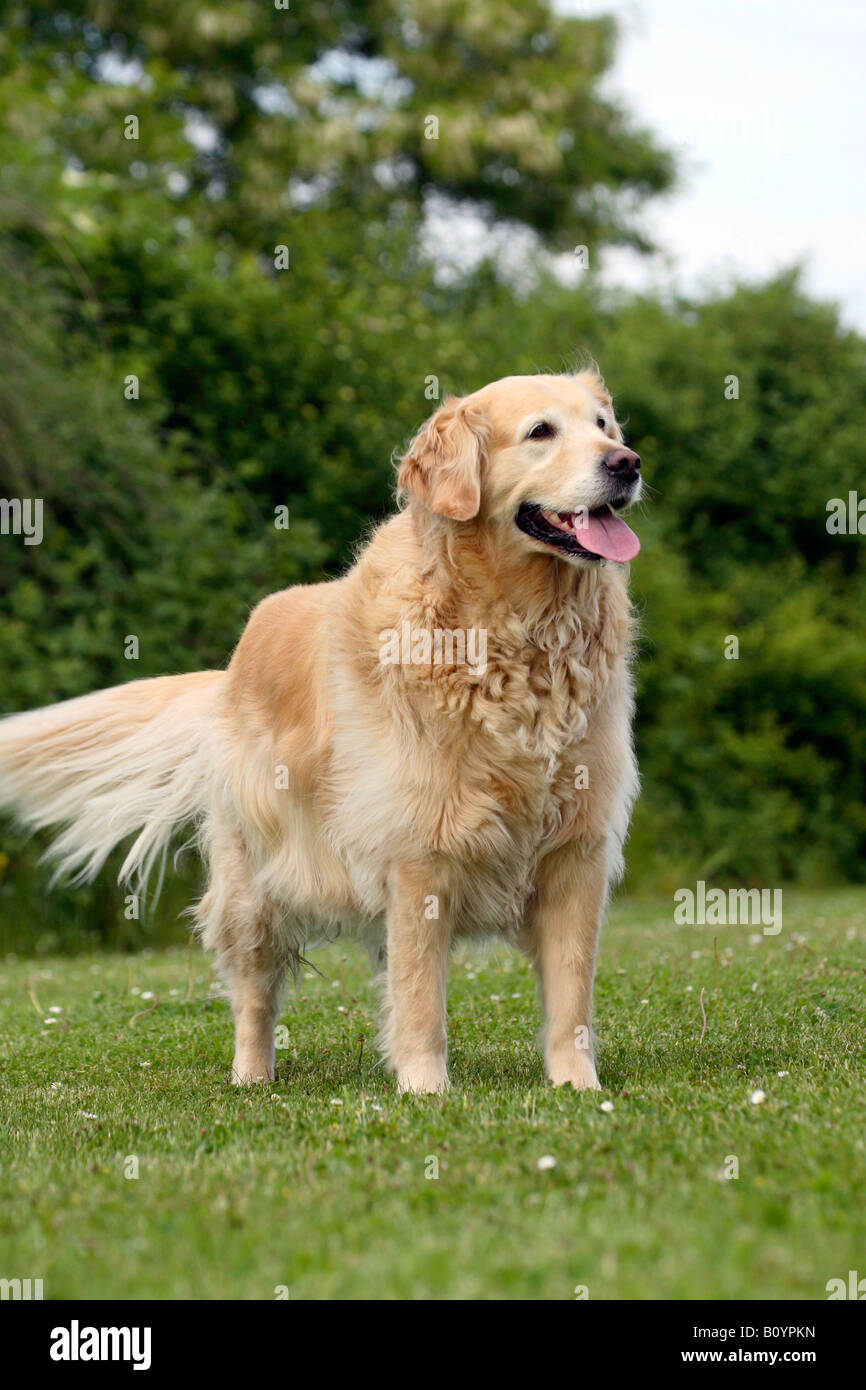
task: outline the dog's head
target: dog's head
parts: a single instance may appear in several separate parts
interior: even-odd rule
[[[401,464],[397,483],[403,495],[414,498],[430,511],[455,522],[487,521],[509,549],[520,548],[546,553],[578,565],[632,560],[639,550],[639,541],[619,514],[641,496],[640,458],[625,446],[604,382],[592,371],[573,376],[505,377],[462,399],[447,399],[417,434]]]

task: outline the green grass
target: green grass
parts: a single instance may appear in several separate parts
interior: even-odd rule
[[[547,1088],[533,1039],[539,1022],[532,973],[515,954],[460,951],[452,962],[450,989],[452,1091],[444,1098],[400,1098],[373,1054],[375,995],[365,957],[339,945],[312,957],[324,977],[305,969],[281,1016],[289,1034],[274,1084],[239,1093],[230,1086],[231,1015],[198,948],[15,962],[0,965],[2,1068],[0,1188],[0,1277],[43,1277],[46,1298],[272,1298],[278,1285],[295,1298],[573,1298],[576,1285],[587,1285],[590,1298],[824,1298],[827,1279],[866,1269],[863,1026],[866,891],[810,893],[786,889],[784,928],[777,938],[730,926],[714,929],[673,926],[671,903],[619,902],[606,926],[597,991],[601,1095]],[[739,1179],[721,1176],[729,1155],[739,1160]],[[123,1175],[130,1155],[138,1157],[138,1179]],[[543,1155],[555,1157],[555,1168],[538,1170]]]

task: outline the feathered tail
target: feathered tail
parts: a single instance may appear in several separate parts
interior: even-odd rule
[[[187,675],[141,680],[0,720],[0,806],[10,809],[22,824],[35,830],[56,824],[64,827],[45,854],[58,862],[54,878],[71,877],[74,882],[89,881],[97,874],[111,850],[131,834],[138,833],[122,865],[119,878],[143,888],[156,860],[164,855],[176,827],[196,819],[207,805],[208,749],[214,735],[214,707],[223,672],[207,671]]]

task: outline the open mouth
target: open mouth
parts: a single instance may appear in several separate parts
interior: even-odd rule
[[[593,560],[605,559],[621,563],[631,561],[640,551],[639,539],[626,523],[607,506],[587,512],[557,512],[537,504],[523,503],[515,516],[515,524],[527,535],[567,554]]]

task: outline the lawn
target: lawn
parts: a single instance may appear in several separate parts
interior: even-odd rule
[[[451,1092],[443,1098],[400,1097],[373,1052],[375,993],[365,956],[347,944],[316,953],[286,1001],[276,1083],[241,1092],[230,1087],[231,1018],[208,961],[197,948],[6,961],[0,967],[0,1277],[43,1278],[45,1298],[273,1299],[280,1288],[292,1298],[574,1298],[579,1285],[593,1298],[826,1298],[826,1281],[866,1267],[863,1014],[866,890],[813,893],[785,889],[783,931],[764,937],[759,928],[674,926],[671,901],[615,903],[605,930],[596,995],[603,1093],[579,1094],[546,1087],[534,1039],[539,1020],[532,974],[520,958],[504,951],[459,950],[450,967]]]

